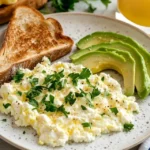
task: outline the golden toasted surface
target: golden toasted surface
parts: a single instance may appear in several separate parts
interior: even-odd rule
[[[28,7],[24,6],[19,6],[16,10],[10,22],[6,33],[4,42],[2,47],[0,51],[0,83],[9,80],[19,66],[31,68],[38,62],[39,62],[42,57],[46,55],[47,56],[53,61],[65,55],[70,52],[71,48],[72,48],[73,42],[69,37],[63,35],[63,31],[61,26],[58,21],[54,20],[56,19],[49,18],[45,20],[43,16],[37,11]],[[7,79],[3,80],[2,82],[3,79],[4,73]]]
[[[17,3],[10,5],[6,6],[5,4],[5,6],[1,6],[0,9],[0,24],[2,24],[8,22],[12,16],[12,15],[14,11],[18,6],[22,6],[23,5],[38,9],[39,8],[43,6],[43,5],[47,3],[48,0],[18,0]]]

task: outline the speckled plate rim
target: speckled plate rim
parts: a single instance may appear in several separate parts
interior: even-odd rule
[[[116,19],[114,18],[107,17],[102,15],[94,14],[87,13],[83,12],[68,12],[66,13],[59,13],[55,14],[57,13],[52,14],[44,15],[45,18],[56,16],[63,15],[77,15],[90,16],[94,16],[100,18],[104,18],[110,20],[112,20],[116,22],[120,23],[129,27],[133,29],[135,29],[142,34],[147,38],[150,39],[150,36],[143,31],[138,28],[127,23]],[[136,142],[132,144],[131,144],[124,149],[125,150],[131,149],[132,148],[140,144],[145,140],[150,137],[150,133],[146,134],[148,135],[145,135],[140,139]],[[27,150],[27,149],[15,143],[11,140],[7,138],[3,137],[5,136],[0,135],[0,139],[1,139],[15,147],[23,150]],[[3,27],[6,26],[5,24]],[[1,25],[0,27],[1,29]]]

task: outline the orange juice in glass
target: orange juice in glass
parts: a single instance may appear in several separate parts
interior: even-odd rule
[[[135,23],[143,26],[147,26],[150,27],[150,0],[118,0],[118,8],[119,10],[126,18]]]

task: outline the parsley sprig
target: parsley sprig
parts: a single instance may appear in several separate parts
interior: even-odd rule
[[[13,80],[16,82],[14,83],[19,83],[23,78],[24,77],[24,73],[19,69],[13,77]]]
[[[134,125],[131,123],[127,123],[125,124],[124,125],[124,131],[128,132],[134,128]]]
[[[10,106],[12,105],[9,103],[5,103],[7,104],[3,104],[3,107],[6,109]]]
[[[75,93],[71,92],[65,97],[65,102],[70,104],[71,106],[75,103],[76,99],[74,94]]]
[[[66,12],[70,10],[74,10],[75,4],[79,2],[83,2],[88,6],[87,11],[88,12],[89,12],[93,13],[96,9],[92,4],[90,1],[91,0],[51,0],[52,6],[54,9],[55,7],[55,11],[58,12]],[[49,14],[47,13],[52,13],[51,8],[48,3],[40,10],[42,13]],[[109,0],[100,0],[102,3],[103,4],[107,7],[108,7],[108,5],[112,2]]]
[[[73,84],[76,86],[78,82],[79,79],[88,79],[90,77],[91,73],[89,69],[87,68],[83,68],[81,72],[82,73],[72,73],[68,75],[72,80]]]
[[[64,88],[65,84],[66,84],[66,80],[61,78],[65,77],[64,76],[63,72],[65,71],[63,70],[59,72],[55,72],[55,73],[51,75],[47,75],[45,79],[44,83],[48,89],[49,91],[56,90],[57,89],[58,90],[62,90],[60,89]]]
[[[67,118],[69,113],[70,115],[70,112],[67,112],[64,107],[64,105],[62,105],[58,107],[54,104],[55,97],[54,96],[50,94],[49,96],[49,100],[48,101],[46,100],[47,96],[47,95],[44,96],[42,100],[42,102],[45,106],[45,108],[46,106],[45,111],[50,112],[62,112]]]
[[[84,122],[83,124],[82,122],[82,126],[85,128],[86,127],[90,127],[90,129],[92,124],[88,122]]]

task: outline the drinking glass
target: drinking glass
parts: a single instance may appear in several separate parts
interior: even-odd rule
[[[121,13],[124,16],[131,21],[139,25],[146,26],[146,27],[150,27],[150,0],[118,0],[118,8]]]

